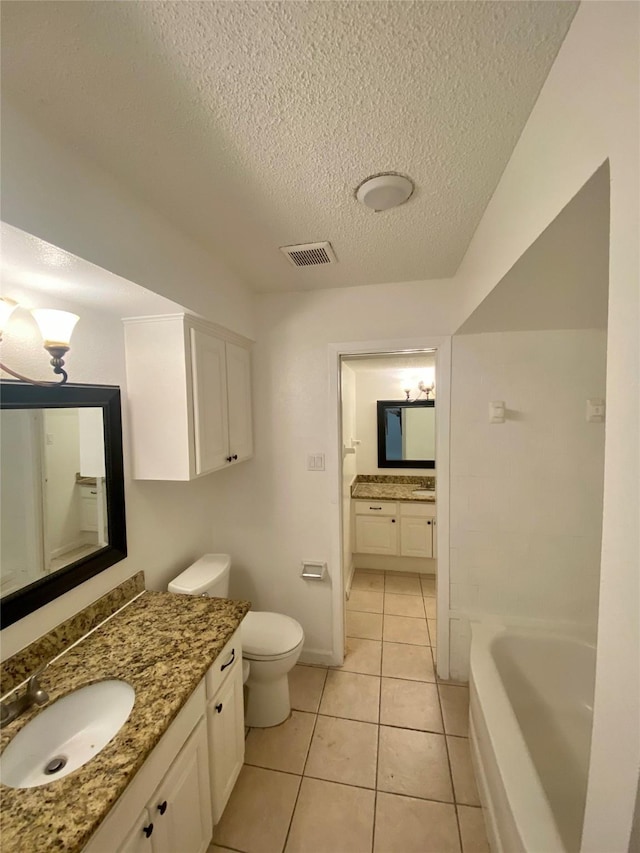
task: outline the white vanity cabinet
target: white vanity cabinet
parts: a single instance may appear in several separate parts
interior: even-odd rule
[[[205,718],[205,688],[203,680],[186,703],[84,849],[84,853],[163,853],[205,853],[212,837],[211,798],[209,774],[209,755]]]
[[[160,785],[135,822],[131,831],[120,849],[121,853],[174,853],[178,851],[205,853],[210,843],[213,828],[209,807],[209,795],[207,736],[205,722],[201,720],[167,773]]]
[[[135,479],[164,480],[189,480],[249,459],[253,454],[250,363],[250,341],[228,330],[190,315],[178,314],[125,319],[125,343],[129,410],[132,423],[133,465]]]
[[[396,502],[380,501],[355,501],[355,535],[357,552],[384,555],[398,555],[398,537],[397,506]]]
[[[355,505],[355,549],[356,553],[408,557],[433,558],[437,552],[434,546],[434,535],[436,507],[434,503],[356,500]]]
[[[207,723],[209,742],[212,815],[214,825],[219,822],[244,762],[245,737],[244,728],[244,707],[242,665],[242,654],[239,630],[231,639],[208,674],[206,680],[207,702]]]
[[[220,819],[244,761],[244,719],[241,642],[238,628],[205,676],[84,849],[83,853],[205,853],[210,844],[214,826]]]
[[[435,504],[421,504],[410,502],[400,502],[400,556],[430,558],[434,557],[436,552],[433,545],[433,532],[435,520]]]

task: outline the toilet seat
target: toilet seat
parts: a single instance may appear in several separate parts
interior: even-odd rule
[[[302,627],[295,619],[279,613],[250,611],[244,618],[241,624],[241,632],[243,652],[243,656],[250,660],[276,660],[288,656],[304,642],[304,633]]]

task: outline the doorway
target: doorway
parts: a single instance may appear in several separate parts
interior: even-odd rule
[[[416,341],[385,341],[332,345],[330,349],[332,390],[335,406],[333,450],[335,467],[334,557],[341,570],[333,589],[333,621],[334,663],[341,666],[344,660],[347,617],[352,625],[348,633],[382,635],[385,601],[380,589],[387,586],[388,637],[392,627],[400,632],[411,627],[422,632],[419,644],[431,646],[440,678],[448,678],[449,564],[448,498],[449,492],[449,443],[450,337]],[[377,415],[378,403],[385,400],[393,405],[405,403],[408,409],[419,400],[431,400],[423,409],[434,415],[432,428],[433,453],[424,451],[425,429],[421,429],[418,441],[405,433],[411,422],[405,415],[401,446],[421,449],[422,457],[385,462],[378,438],[385,422]],[[415,623],[409,621],[415,608]],[[403,413],[393,414],[399,422]]]

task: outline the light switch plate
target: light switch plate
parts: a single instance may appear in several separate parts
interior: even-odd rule
[[[592,398],[587,400],[586,417],[587,422],[602,423],[605,419],[605,400],[600,398]]]
[[[307,455],[307,470],[312,471],[325,471],[325,453],[314,453]]]

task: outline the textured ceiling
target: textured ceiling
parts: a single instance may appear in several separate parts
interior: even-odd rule
[[[458,334],[510,331],[531,331],[551,329],[607,329],[609,269],[609,219],[610,177],[608,164],[604,164],[591,178],[514,265],[458,330]]]
[[[257,290],[295,290],[448,277],[454,274],[519,136],[578,6],[573,2],[250,2],[34,2],[2,3],[2,89],[46,129],[73,141],[74,147],[118,177],[182,229],[218,255]],[[417,185],[411,201],[396,210],[375,214],[356,203],[352,191],[365,176],[387,169],[409,174]],[[278,246],[329,239],[338,255],[338,265],[307,269],[291,268]]]

